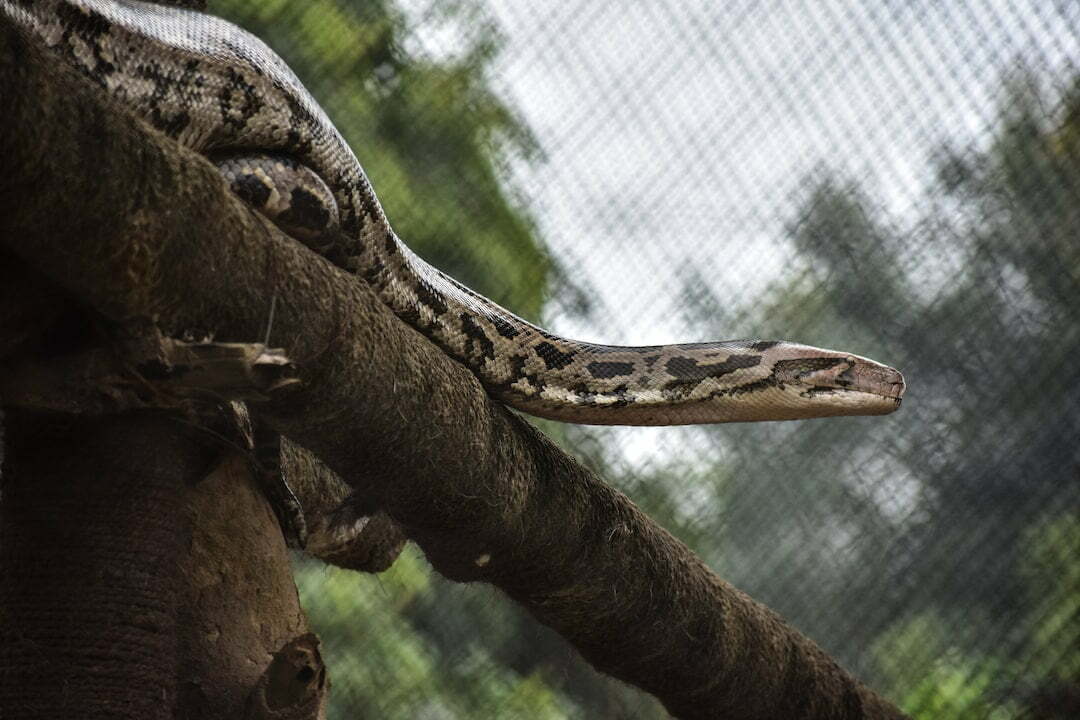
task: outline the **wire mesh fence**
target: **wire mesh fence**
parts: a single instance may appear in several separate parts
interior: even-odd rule
[[[264,38],[289,61],[354,146],[401,237],[429,261],[504,305],[560,334],[605,343],[636,344],[760,337],[847,348],[904,370],[909,387],[903,408],[892,416],[696,428],[604,429],[546,424],[545,429],[694,549],[724,577],[775,609],[847,667],[917,718],[1080,717],[1080,117],[1080,2],[1008,0],[956,3],[829,0],[822,2],[600,1],[512,3],[476,0],[234,2],[211,6]],[[455,586],[432,575],[414,550],[381,577],[362,577],[299,563],[305,602],[329,651],[336,717],[665,717],[653,699],[592,672],[563,642],[489,588]]]

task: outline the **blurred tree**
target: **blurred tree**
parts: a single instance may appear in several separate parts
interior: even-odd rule
[[[1080,686],[1074,658],[1061,647],[1080,647],[1075,572],[1034,529],[1056,518],[1052,537],[1066,539],[1080,512],[1080,269],[1080,82],[1057,102],[1049,101],[1028,72],[1008,78],[997,127],[989,146],[942,150],[937,161],[938,186],[929,189],[922,216],[908,224],[892,219],[856,185],[838,180],[824,167],[805,179],[806,200],[788,227],[796,268],[791,281],[765,298],[759,315],[731,313],[693,281],[685,293],[695,323],[718,322],[760,328],[762,337],[777,336],[854,349],[902,368],[910,384],[902,411],[884,420],[842,419],[788,426],[723,428],[716,431],[732,481],[722,485],[724,547],[698,548],[742,587],[786,616],[859,673],[888,690],[913,713],[938,717],[1009,717],[1016,707],[994,699],[1037,694],[1040,686]],[[1011,661],[1037,651],[1056,660],[1032,667]],[[1032,579],[1037,576],[1044,603],[1030,616]],[[1061,568],[1058,574],[1032,571],[1033,563]],[[1063,678],[1059,658],[1069,658]]]

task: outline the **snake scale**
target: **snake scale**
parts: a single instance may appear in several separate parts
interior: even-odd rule
[[[0,0],[0,17],[82,73],[94,85],[155,128],[214,161],[238,194],[296,237],[338,265],[361,276],[393,312],[471,370],[494,398],[529,414],[563,421],[591,424],[664,425],[793,419],[841,415],[885,414],[899,406],[905,385],[900,372],[860,356],[781,341],[734,341],[641,347],[605,346],[566,339],[530,324],[424,262],[396,237],[358,160],[325,114],[287,65],[258,38],[222,19],[198,11],[131,0]]]

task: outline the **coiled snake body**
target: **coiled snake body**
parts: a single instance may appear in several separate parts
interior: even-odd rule
[[[324,113],[286,64],[260,40],[224,20],[200,12],[130,0],[0,0],[0,14],[154,127],[212,159],[238,193],[293,235],[368,282],[388,307],[474,373],[493,397],[527,413],[575,423],[661,425],[786,419],[887,413],[899,406],[905,383],[898,371],[859,356],[786,342],[738,341],[644,347],[618,347],[584,343],[556,336],[527,322],[453,280],[417,257],[394,234],[358,160]]]

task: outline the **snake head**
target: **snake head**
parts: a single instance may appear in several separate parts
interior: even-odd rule
[[[785,354],[798,354],[802,356],[778,358],[772,366],[773,377],[780,388],[797,392],[821,410],[833,409],[833,414],[849,414],[872,415],[889,413],[900,406],[906,385],[902,373],[892,368],[860,356],[788,344],[784,346]]]

